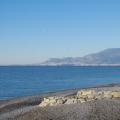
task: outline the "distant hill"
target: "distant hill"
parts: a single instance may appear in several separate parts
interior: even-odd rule
[[[58,58],[52,58],[40,64],[43,65],[54,65],[52,66],[59,65],[72,65],[81,66],[92,65],[90,66],[99,65],[120,65],[120,48],[109,48],[111,49],[107,49],[102,51],[98,53],[90,54],[83,57],[72,57],[60,58],[62,59]]]

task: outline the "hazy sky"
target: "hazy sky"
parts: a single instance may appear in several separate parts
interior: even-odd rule
[[[38,63],[52,57],[57,57],[82,56],[89,53],[93,52],[97,52],[106,48],[116,48],[120,47],[120,0],[0,0],[0,64],[15,64]]]

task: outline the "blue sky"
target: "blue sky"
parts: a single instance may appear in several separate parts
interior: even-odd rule
[[[89,53],[96,52],[100,51],[107,48],[120,48],[120,0],[0,0],[0,64],[21,64],[38,63],[52,57],[68,57],[72,56],[73,57],[82,56]]]

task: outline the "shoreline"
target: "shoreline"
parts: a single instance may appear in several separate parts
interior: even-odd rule
[[[54,94],[55,94],[63,92],[71,91],[75,91],[83,89],[97,88],[104,87],[108,87],[119,86],[120,84],[120,83],[113,83],[107,84],[108,83],[94,86],[83,87],[70,89],[64,89],[53,91],[40,93],[36,93],[31,95],[27,95],[21,96],[11,97],[4,99],[6,98],[1,98],[0,100],[0,104],[3,100],[3,102],[11,100],[13,100],[21,98],[26,98],[38,96],[42,96],[46,95],[44,96],[51,94],[49,95]]]
[[[47,110],[56,112],[55,111],[54,109],[57,109],[56,113],[58,117],[59,112],[57,111],[62,110],[64,111],[62,114],[65,114],[67,110],[69,113],[69,109],[65,110],[65,111],[63,110],[64,106],[69,108],[71,105],[72,107],[76,106],[74,109],[78,109],[77,106],[76,104],[70,105],[64,105],[60,106],[52,107],[45,108],[43,109],[38,106],[42,101],[44,98],[54,96],[60,96],[64,97],[68,96],[75,95],[78,90],[89,89],[106,90],[120,89],[120,83],[116,84],[100,85],[99,85],[100,86],[93,87],[81,88],[58,91],[57,92],[53,92],[42,94],[35,95],[29,96],[20,97],[14,98],[7,100],[0,100],[0,120],[4,120],[9,118],[15,120],[13,119],[20,120],[25,120],[26,118],[30,120],[33,120],[33,118],[29,118],[29,115],[33,111],[35,110],[36,112],[34,113],[38,112],[38,115],[37,114],[36,117],[39,116],[41,114],[41,110],[44,114],[45,112]],[[100,101],[100,103],[110,102],[114,102],[115,105],[118,104],[120,100],[120,99],[116,99],[116,100],[108,100],[103,102],[103,100],[102,100],[95,101],[95,104],[98,104],[98,101]],[[94,103],[93,101],[91,102],[85,103],[84,102],[82,106],[88,106],[88,104],[92,104]],[[40,120],[48,120],[43,117],[48,117],[49,119],[49,115],[47,113],[46,115],[40,116],[44,118],[45,119],[37,119]],[[119,104],[117,109],[120,109],[120,104]],[[54,118],[56,116],[52,115],[52,116],[50,115],[52,117]],[[78,114],[78,111],[76,111],[76,114]],[[34,117],[35,117],[35,115],[32,113]],[[79,103],[78,106],[81,106]],[[109,107],[111,107],[110,105]],[[43,111],[44,109],[45,111]],[[68,117],[67,115],[66,117]],[[116,102],[117,100],[117,103]],[[24,118],[21,118],[22,117]]]

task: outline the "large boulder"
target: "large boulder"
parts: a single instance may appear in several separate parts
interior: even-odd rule
[[[96,93],[94,97],[95,100],[102,99],[104,98],[104,92],[103,91],[100,91],[96,92]]]
[[[82,90],[78,91],[76,97],[79,98],[87,98],[91,99],[95,97],[95,91],[94,90],[90,90],[86,89],[88,90]]]
[[[41,107],[51,106],[56,104],[57,102],[57,98],[55,97],[47,97],[49,98],[44,98],[44,100],[38,105]]]
[[[59,104],[64,104],[65,100],[65,98],[60,97],[62,98],[56,97],[47,97],[49,98],[44,98],[43,101],[38,105],[41,107],[52,106],[61,105]]]
[[[104,91],[104,98],[112,98],[112,96],[111,91]]]
[[[44,100],[38,105],[41,107],[45,107],[49,105],[49,99],[44,98]]]
[[[111,92],[112,98],[115,98],[120,97],[120,91],[113,91]]]
[[[86,100],[82,98],[81,98],[77,99],[78,104],[79,103],[83,103],[87,101]]]
[[[65,103],[66,104],[72,104],[77,103],[77,99],[73,98],[70,99],[68,98]]]

